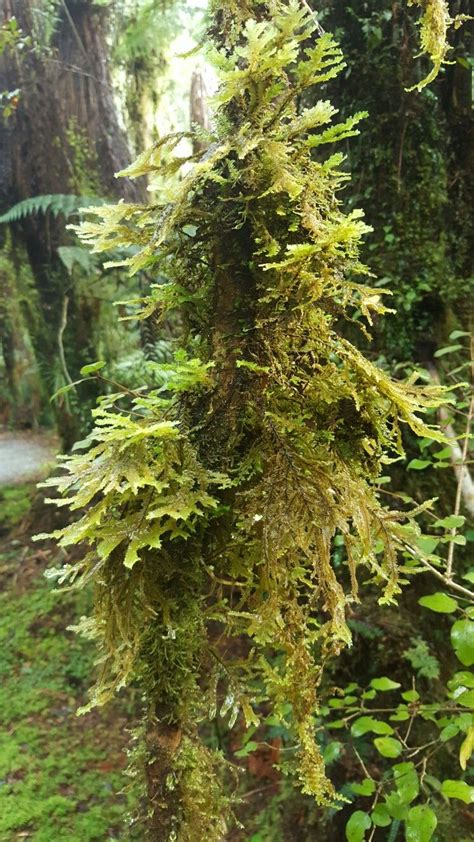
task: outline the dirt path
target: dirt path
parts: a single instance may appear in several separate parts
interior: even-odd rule
[[[55,460],[55,456],[58,450],[58,445],[51,433],[36,433],[9,432],[0,434],[0,486],[15,485],[30,481],[40,480],[46,476]]]

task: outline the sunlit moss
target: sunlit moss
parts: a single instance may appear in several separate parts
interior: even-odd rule
[[[258,722],[257,705],[265,701],[288,727],[298,749],[296,761],[283,765],[320,804],[332,804],[337,794],[326,776],[313,729],[323,661],[352,642],[345,615],[348,603],[358,600],[358,572],[380,587],[382,601],[392,601],[400,588],[399,556],[417,541],[416,515],[390,511],[381,506],[373,485],[389,456],[402,453],[401,430],[405,424],[422,436],[438,436],[418,415],[443,400],[438,390],[391,380],[344,337],[344,326],[359,309],[370,327],[373,315],[385,312],[379,291],[358,281],[369,273],[359,260],[359,244],[367,228],[359,210],[344,215],[338,194],[346,179],[340,152],[315,161],[312,150],[355,134],[362,115],[334,124],[335,109],[325,100],[300,113],[297,100],[307,90],[336,76],[344,65],[341,50],[329,34],[322,36],[305,3],[272,1],[245,3],[245,24],[235,2],[215,4],[213,59],[220,77],[214,124],[205,152],[182,159],[172,153],[182,135],[163,139],[121,174],[129,177],[182,173],[178,188],[149,206],[119,204],[94,209],[78,234],[98,252],[133,246],[126,263],[132,272],[145,268],[168,278],[137,304],[137,317],[159,320],[177,309],[184,329],[174,364],[155,366],[160,387],[150,392],[131,391],[103,399],[95,414],[96,428],[78,452],[65,460],[66,475],[50,482],[65,494],[64,504],[85,511],[81,519],[55,534],[62,545],[86,542],[89,551],[80,562],[53,573],[61,581],[96,582],[96,615],[80,625],[101,647],[101,671],[94,699],[103,702],[126,681],[139,681],[149,705],[149,719],[173,724],[184,740],[168,759],[160,792],[172,780],[174,796],[153,807],[166,813],[170,839],[194,840],[196,825],[208,839],[220,839],[228,804],[211,783],[213,763],[200,743],[196,724],[220,711],[232,724],[240,713],[248,724]],[[336,571],[331,554],[335,535],[343,536],[346,555]],[[190,795],[200,787],[209,797],[197,801]],[[229,640],[240,641],[235,656]]]

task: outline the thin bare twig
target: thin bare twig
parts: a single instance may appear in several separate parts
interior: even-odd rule
[[[470,402],[466,425],[466,432],[462,452],[461,466],[460,466],[455,500],[454,515],[458,516],[460,511],[463,489],[464,473],[467,469],[466,464],[469,445],[471,426],[474,413],[474,393]],[[455,545],[454,540],[458,529],[454,526],[451,530],[451,535],[452,539],[449,546],[446,571],[446,577],[451,580],[453,571],[454,549]]]

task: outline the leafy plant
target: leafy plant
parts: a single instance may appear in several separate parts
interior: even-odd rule
[[[305,92],[337,75],[344,65],[341,52],[331,35],[321,35],[304,2],[262,2],[214,2],[213,57],[221,82],[216,98],[215,128],[205,152],[183,158],[172,154],[182,135],[164,138],[120,174],[130,177],[183,174],[179,188],[148,206],[124,204],[94,208],[78,234],[96,253],[130,247],[130,272],[148,268],[168,278],[137,305],[139,320],[178,312],[184,328],[175,362],[155,367],[161,381],[154,390],[121,390],[100,400],[92,433],[63,461],[66,475],[47,481],[64,495],[58,503],[83,512],[79,520],[54,535],[63,546],[85,543],[85,557],[50,574],[76,588],[94,580],[97,591],[94,616],[81,622],[78,629],[99,642],[101,669],[92,702],[104,702],[126,682],[137,681],[148,705],[145,734],[137,757],[146,771],[150,833],[191,840],[221,839],[229,814],[228,796],[220,790],[227,766],[200,738],[199,723],[218,714],[256,727],[264,706],[287,731],[294,747],[281,767],[322,805],[340,805],[316,739],[317,692],[325,662],[352,642],[345,608],[360,599],[358,577],[364,575],[381,590],[381,602],[393,602],[407,573],[433,563],[423,548],[416,517],[430,502],[403,513],[380,504],[376,482],[386,461],[403,453],[402,429],[431,440],[444,439],[419,413],[444,402],[440,387],[392,380],[345,337],[345,329],[359,311],[369,328],[374,314],[385,313],[379,291],[357,281],[368,272],[359,260],[359,242],[367,229],[359,211],[343,212],[337,194],[346,179],[341,152],[316,161],[312,150],[354,135],[362,113],[333,125],[335,110],[326,99],[299,113],[297,103]],[[405,749],[394,729],[386,724],[373,743],[382,758],[398,759]],[[422,804],[406,815],[408,828],[433,822]],[[354,840],[373,820],[353,814],[350,831]],[[368,692],[390,692],[396,684],[382,676]],[[401,698],[403,716],[415,699]],[[331,555],[337,542],[339,562]]]
[[[16,204],[10,208],[7,212],[0,216],[0,223],[6,224],[18,221],[30,215],[51,213],[54,217],[61,214],[67,218],[76,213],[83,207],[89,206],[92,201],[97,201],[90,197],[78,196],[71,194],[50,194],[31,197]]]

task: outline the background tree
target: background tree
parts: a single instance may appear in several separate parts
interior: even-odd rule
[[[65,218],[82,204],[87,196],[140,198],[144,191],[126,180],[118,186],[113,174],[130,160],[125,134],[120,126],[112,88],[109,50],[107,44],[108,8],[92,1],[47,3],[42,0],[19,2],[8,0],[3,10],[6,19],[14,18],[33,46],[20,54],[14,50],[4,51],[0,66],[0,87],[19,89],[17,105],[0,127],[0,142],[2,149],[2,179],[0,185],[0,209],[6,210],[24,200],[32,200],[22,219],[13,225],[13,246],[21,253],[24,248],[31,268],[33,288],[28,291],[33,301],[27,301],[24,310],[43,387],[42,394],[45,405],[51,392],[77,375],[79,365],[96,358],[92,325],[98,320],[101,299],[76,288],[68,263],[62,256],[61,247],[75,245],[65,230]],[[79,434],[79,418],[64,398],[54,404],[58,428],[64,447],[69,448]],[[57,198],[49,201],[33,199],[52,195]],[[10,283],[15,283],[13,266]],[[67,341],[63,336],[67,326]],[[11,359],[7,363],[11,373]]]

